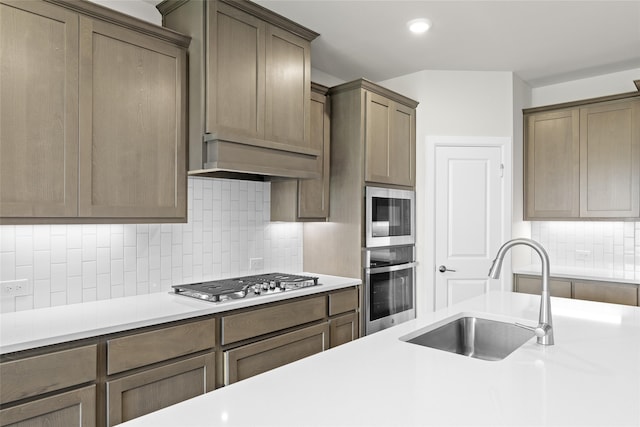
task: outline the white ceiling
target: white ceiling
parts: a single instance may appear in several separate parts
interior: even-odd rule
[[[640,0],[615,1],[535,0],[470,1],[454,0],[436,1],[362,0],[255,0],[255,2],[321,34],[312,44],[312,67],[346,81],[362,77],[376,82],[423,70],[512,71],[533,87],[618,71],[640,68]],[[433,23],[432,29],[423,36],[411,35],[406,28],[406,22],[415,18],[429,18]]]

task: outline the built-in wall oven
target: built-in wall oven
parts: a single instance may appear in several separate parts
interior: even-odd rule
[[[365,234],[366,248],[416,244],[415,243],[415,191],[366,186],[365,191]]]
[[[368,248],[364,250],[365,300],[365,334],[370,334],[414,318],[416,313],[415,302],[415,245],[400,246],[377,248]]]

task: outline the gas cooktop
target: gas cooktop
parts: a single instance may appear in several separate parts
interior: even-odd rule
[[[317,277],[280,273],[269,273],[259,275],[217,280],[213,281],[182,285],[173,285],[172,287],[175,294],[213,302],[221,302],[229,300],[266,295],[290,291],[308,287],[320,285]]]

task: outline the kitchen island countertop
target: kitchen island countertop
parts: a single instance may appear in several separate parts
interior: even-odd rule
[[[271,294],[253,298],[231,300],[220,303],[208,302],[164,292],[38,309],[6,313],[0,314],[0,354],[9,353],[143,327],[238,309],[358,285],[362,282],[357,279],[309,273],[301,273],[319,277],[320,285],[287,292]]]
[[[618,270],[602,269],[593,268],[551,265],[550,275],[555,278],[560,278],[584,280],[615,282],[640,285],[640,272]],[[524,266],[514,268],[512,273],[519,274],[532,275],[541,276],[541,267],[538,263]]]
[[[516,320],[531,325],[537,324],[539,297],[508,292],[493,292],[396,326],[341,346],[130,421],[122,427],[165,426],[380,426],[480,425],[505,426],[640,426],[640,308],[559,298],[551,298],[556,345],[545,347],[537,344],[534,337],[502,361],[487,361],[470,358],[401,341],[399,338],[423,327],[463,313],[476,314],[497,320]]]

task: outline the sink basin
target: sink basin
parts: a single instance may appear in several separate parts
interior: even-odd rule
[[[534,336],[534,332],[517,326],[515,324],[475,317],[468,316],[455,319],[443,325],[424,332],[419,331],[401,338],[403,341],[453,353],[474,358],[491,361],[502,360]]]

